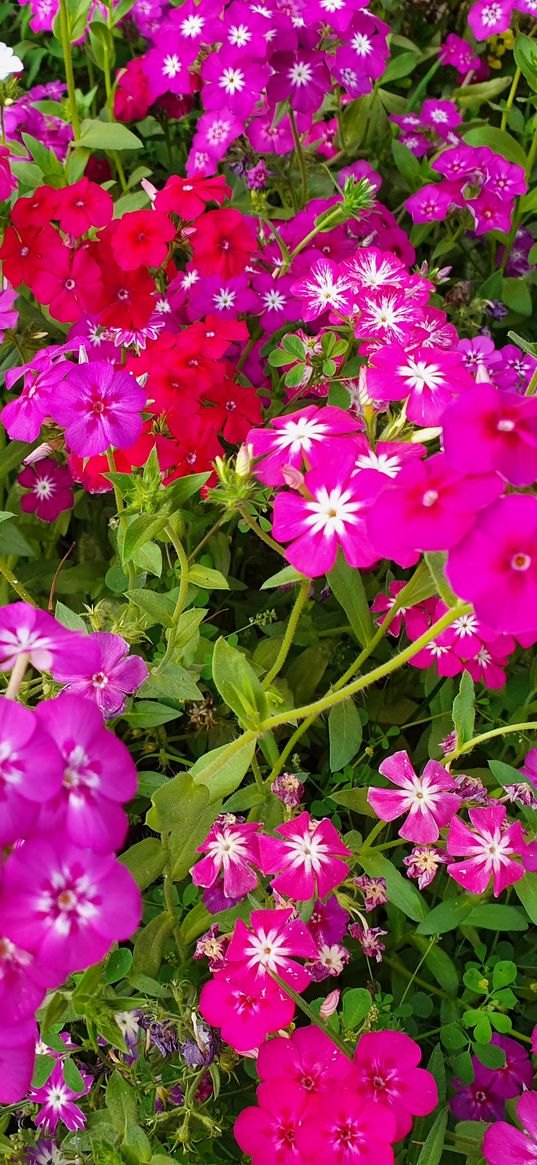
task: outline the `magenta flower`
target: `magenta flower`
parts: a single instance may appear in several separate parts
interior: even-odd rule
[[[326,64],[321,53],[299,47],[292,52],[277,52],[270,58],[270,65],[274,71],[267,84],[267,97],[270,105],[275,105],[288,99],[293,109],[301,113],[314,112],[322,105],[326,93],[330,88],[330,75]]]
[[[450,211],[457,207],[464,205],[460,184],[453,182],[445,182],[438,185],[428,184],[407,199],[405,204],[415,223],[421,223],[435,221],[444,221]]]
[[[472,6],[468,15],[468,22],[476,40],[482,41],[505,32],[509,27],[510,19],[513,6],[513,0],[478,0]]]
[[[129,644],[121,636],[105,632],[96,632],[88,635],[86,642],[97,648],[98,654],[98,665],[95,671],[90,660],[90,667],[86,666],[83,659],[79,662],[72,660],[71,665],[60,668],[52,667],[53,677],[58,683],[64,684],[69,692],[94,700],[105,718],[115,717],[125,709],[127,694],[131,694],[138,689],[148,676],[148,669],[143,659],[135,655],[129,655]]]
[[[217,820],[201,846],[196,851],[208,855],[193,866],[190,871],[195,886],[212,887],[223,872],[223,886],[225,897],[239,899],[257,887],[257,876],[252,866],[259,866],[259,823],[222,823]]]
[[[14,384],[21,374],[24,374],[23,390],[18,398],[7,403],[2,410],[0,416],[10,438],[25,441],[34,441],[38,436],[44,419],[51,414],[52,395],[66,374],[66,362],[62,361],[58,364],[52,364],[49,356],[42,351],[31,363],[17,370],[17,377],[6,375],[6,382],[8,389]]]
[[[355,335],[360,339],[370,339],[381,340],[384,344],[395,343],[404,345],[413,329],[421,320],[421,313],[418,306],[402,289],[388,287],[377,291],[371,290],[360,292],[356,298],[356,306],[359,312],[359,317],[355,329]]]
[[[435,426],[439,424],[447,406],[452,402],[454,393],[464,393],[474,386],[473,379],[464,366],[459,353],[419,348],[407,353],[402,346],[389,344],[378,350],[371,358],[371,365],[367,370],[367,391],[374,400],[386,401],[408,399],[406,413],[409,419],[421,426]],[[469,472],[480,472],[477,466]]]
[[[525,1089],[530,1088],[533,1082],[534,1072],[528,1053],[524,1047],[515,1040],[507,1036],[501,1035],[495,1032],[492,1036],[491,1043],[501,1048],[505,1054],[505,1062],[504,1066],[493,1070],[495,1079],[494,1087],[497,1095],[510,1099],[516,1096]]]
[[[298,571],[309,577],[317,577],[330,571],[334,567],[339,546],[350,565],[356,567],[370,567],[380,556],[369,540],[366,520],[374,488],[370,483],[362,481],[362,475],[347,476],[341,463],[333,460],[322,468],[317,468],[306,474],[304,481],[307,495],[282,491],[276,496],[273,514],[273,535],[280,542],[293,542],[286,550],[286,558]]]
[[[203,101],[206,110],[224,110],[243,122],[253,111],[265,86],[269,70],[265,64],[249,59],[245,59],[226,46],[217,53],[212,53],[206,58],[201,67],[201,76],[204,83],[203,92]]]
[[[453,791],[456,787],[454,780],[436,760],[428,760],[421,778],[416,775],[406,751],[400,751],[383,761],[379,767],[380,773],[396,785],[400,791],[375,788],[369,788],[367,799],[379,818],[385,821],[392,821],[406,813],[407,818],[399,830],[399,836],[422,845],[438,841],[440,829],[446,826],[457,811],[463,799]]]
[[[7,938],[0,935],[0,1000],[13,1025],[32,1017],[44,998],[46,987],[45,977],[39,963],[31,953],[17,946]]]
[[[532,397],[521,397],[511,391],[498,391],[492,384],[479,383],[451,404],[442,418],[444,448],[449,462],[458,470],[475,473],[497,471],[511,483],[520,486],[531,485],[537,478],[537,401]]]
[[[520,822],[505,826],[507,808],[503,804],[468,810],[473,831],[458,817],[454,817],[450,825],[447,843],[448,854],[453,857],[465,857],[466,861],[450,863],[448,873],[455,881],[474,894],[482,894],[493,878],[493,893],[496,898],[508,886],[520,880],[525,874],[524,866],[513,858],[522,856],[526,849],[526,843]]]
[[[452,1083],[457,1093],[450,1099],[450,1108],[458,1120],[489,1121],[501,1118],[504,1114],[505,1100],[496,1090],[495,1086],[496,1078],[495,1072],[485,1067],[473,1056],[474,1081],[470,1084],[465,1086],[460,1080],[454,1079]]]
[[[49,977],[49,985],[58,985],[71,972],[84,969],[103,958],[113,943],[129,938],[138,925],[141,911],[139,891],[129,871],[117,862],[112,854],[97,854],[47,839],[37,840],[32,839],[12,852],[4,866],[4,877],[0,899],[0,931],[21,947],[35,954]]]
[[[46,458],[24,468],[17,478],[19,484],[30,491],[21,498],[21,509],[26,513],[34,513],[43,520],[50,522],[55,520],[61,512],[73,508],[73,480],[68,468],[58,465],[52,458]]]
[[[126,835],[128,823],[122,804],[132,799],[136,791],[137,779],[136,769],[126,745],[103,726],[102,716],[95,704],[77,695],[66,693],[38,705],[37,715],[42,725],[56,743],[62,754],[63,788],[56,798],[43,806],[40,820],[43,831],[54,833],[60,825],[73,845],[91,849],[98,853],[106,854],[122,845]]]
[[[133,445],[142,432],[141,411],[146,403],[146,394],[133,377],[123,371],[117,372],[112,365],[99,361],[70,367],[67,379],[57,386],[51,401],[51,410],[55,420],[65,428],[66,441],[73,452],[86,457],[104,452],[111,447],[123,449]]]
[[[310,932],[318,946],[325,944],[331,945],[340,943],[344,936],[350,915],[339,903],[336,895],[332,894],[324,901],[317,899],[307,925]]]
[[[343,435],[358,431],[358,422],[342,409],[331,406],[320,409],[312,404],[299,411],[273,420],[266,429],[251,429],[246,438],[246,444],[252,446],[254,458],[264,458],[255,468],[255,474],[265,485],[282,485],[286,482],[282,472],[283,466],[290,466],[298,469],[322,467],[332,458],[341,466],[343,458],[347,458],[350,466],[353,461],[353,452]]]
[[[203,986],[200,996],[199,1008],[202,1016],[211,1026],[221,1028],[222,1038],[239,1053],[245,1053],[259,1047],[268,1035],[286,1028],[292,1021],[295,1010],[295,1004],[270,977],[237,979],[224,970],[216,973],[210,981]]]
[[[459,544],[449,551],[446,572],[451,585],[457,594],[473,603],[478,618],[495,630],[518,635],[535,629],[537,601],[537,498],[527,495],[510,495],[500,499],[477,516],[474,527]]]
[[[257,1061],[257,1071],[261,1081],[268,1082],[275,1080],[290,1082],[302,1089],[304,1101],[313,1112],[317,1097],[349,1073],[349,1060],[322,1031],[315,1026],[295,1029],[290,1039],[279,1037],[266,1042],[261,1047]]]
[[[389,932],[385,930],[377,927],[363,927],[358,923],[354,923],[349,926],[348,931],[349,935],[358,941],[365,956],[369,959],[375,959],[376,963],[381,963],[385,945],[381,940]]]
[[[11,1024],[0,1023],[0,1104],[13,1104],[22,1101],[27,1097],[33,1075],[35,1059],[35,1047],[37,1036],[37,1027],[33,1016]]]
[[[61,758],[55,743],[42,728],[34,712],[15,702],[1,700],[0,705],[0,846],[11,844],[20,838],[27,836],[36,821],[41,803],[56,795],[61,788],[62,774]]]
[[[527,1091],[522,1094],[517,1103],[517,1116],[523,1127],[523,1132],[500,1120],[490,1126],[485,1133],[482,1150],[487,1165],[504,1165],[508,1162],[513,1165],[534,1165],[537,1160],[537,1092]]]
[[[60,1121],[70,1132],[85,1127],[87,1118],[83,1111],[73,1101],[87,1094],[92,1084],[92,1077],[87,1076],[83,1077],[85,1085],[83,1091],[77,1092],[70,1089],[64,1080],[64,1070],[62,1062],[56,1062],[52,1072],[45,1084],[40,1088],[31,1090],[29,1100],[42,1106],[35,1119],[35,1124],[42,1126],[45,1132],[50,1133],[55,1132]]]
[[[251,931],[240,918],[236,923],[232,938],[226,953],[227,961],[226,974],[243,982],[265,981],[270,977],[267,972],[276,973],[297,991],[305,990],[310,981],[310,975],[295,961],[296,957],[315,958],[317,947],[305,924],[299,919],[292,919],[293,909],[278,910],[258,910],[251,913]]]
[[[341,1087],[321,1096],[314,1113],[306,1114],[298,1130],[296,1138],[298,1149],[311,1161],[335,1162],[339,1165],[384,1165],[393,1165],[394,1159],[392,1144],[396,1137],[396,1124],[392,1111],[380,1104],[372,1104],[353,1090]]]
[[[252,1157],[252,1165],[266,1165],[269,1161],[284,1165],[306,1165],[312,1157],[303,1155],[297,1145],[298,1134],[306,1100],[303,1090],[289,1080],[282,1081],[271,1080],[258,1088],[259,1107],[248,1107],[240,1113],[235,1123],[234,1134],[240,1149]]]
[[[360,1037],[354,1056],[354,1067],[349,1080],[364,1100],[380,1105],[389,1110],[395,1120],[396,1132],[394,1139],[398,1141],[407,1135],[411,1128],[413,1116],[424,1116],[432,1112],[438,1103],[438,1093],[434,1078],[430,1072],[418,1067],[421,1057],[421,1050],[418,1044],[403,1032],[389,1030],[365,1033]]]
[[[19,316],[18,310],[12,306],[16,303],[18,292],[6,286],[0,293],[0,344],[4,339],[4,330],[15,327]]]
[[[86,656],[90,666],[97,663],[97,655],[94,647],[86,636],[67,630],[50,615],[23,602],[17,602],[0,608],[0,671],[10,671],[20,655],[26,655],[32,665],[38,670],[50,671],[54,665],[64,666],[81,656]]]
[[[279,893],[299,901],[306,901],[314,897],[323,898],[344,880],[349,872],[349,865],[341,858],[352,857],[351,851],[344,845],[338,832],[329,819],[314,821],[306,811],[293,820],[277,827],[276,831],[284,840],[263,836],[259,836],[260,859],[261,868],[264,874],[279,874],[271,883],[272,888]]]
[[[348,278],[340,272],[339,265],[328,259],[319,259],[312,265],[308,275],[292,284],[290,289],[293,295],[302,301],[302,318],[306,321],[314,320],[328,310],[343,316],[350,314],[352,307],[352,294]]]

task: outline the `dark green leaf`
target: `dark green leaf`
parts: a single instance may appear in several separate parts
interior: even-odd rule
[[[349,699],[333,707],[330,711],[328,720],[330,751],[330,768],[333,773],[339,771],[355,757],[360,747],[363,734],[363,728],[359,712],[353,700]]]
[[[350,567],[340,551],[334,567],[327,577],[330,588],[337,601],[343,609],[356,636],[361,646],[365,646],[373,636],[374,628],[361,575],[359,571]]]
[[[448,1110],[445,1108],[438,1113],[421,1149],[415,1165],[439,1165],[442,1159],[445,1143],[445,1135],[448,1117]]]
[[[159,838],[146,837],[131,847],[119,857],[119,861],[131,872],[140,890],[144,890],[159,877],[165,865],[166,855]]]
[[[239,718],[255,727],[267,714],[268,709],[266,696],[255,672],[242,653],[235,648],[231,647],[225,638],[221,637],[217,641],[214,648],[212,664],[213,678],[218,691],[227,705],[232,709]]]
[[[360,863],[367,874],[373,877],[383,877],[386,881],[389,901],[411,919],[422,924],[427,914],[425,900],[421,895],[396,868],[387,857],[381,854],[366,853],[362,856],[358,855]],[[423,933],[420,926],[418,930]]]
[[[453,722],[457,737],[457,747],[459,747],[472,739],[474,731],[475,717],[475,690],[473,680],[469,672],[463,671],[460,681],[458,693],[454,700],[452,712]]]
[[[357,1028],[360,1023],[368,1014],[372,1006],[372,998],[370,992],[365,988],[352,988],[344,992],[342,1005],[343,1015],[343,1020],[346,1031],[351,1031]]]

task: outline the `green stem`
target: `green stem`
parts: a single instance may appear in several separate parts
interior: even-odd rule
[[[407,106],[407,113],[410,113],[416,106],[421,98],[422,94],[426,91],[430,80],[433,78],[440,67],[441,62],[438,58],[429,69],[418,84]]]
[[[268,971],[269,975],[292,1000],[295,1004],[306,1016],[309,1020],[325,1034],[348,1059],[353,1060],[353,1049],[340,1038],[333,1030],[329,1028],[297,992],[292,988],[275,972]]]
[[[306,206],[308,194],[308,183],[306,166],[304,154],[293,111],[289,105],[289,117],[294,143],[296,156],[300,172],[302,189],[301,198],[301,204],[302,208]]]
[[[265,792],[262,775],[259,764],[256,757],[254,752],[251,764],[252,769],[257,787],[260,793],[264,796]]]
[[[429,953],[436,942],[436,936],[433,936],[410,978],[399,1004],[400,1007],[404,1002],[413,983],[417,978],[419,972]]]
[[[277,552],[280,556],[285,557],[285,552],[282,546],[279,544],[266,533],[261,528],[256,521],[250,514],[245,506],[239,504],[237,508],[243,520],[250,529],[271,549]]]
[[[513,219],[506,244],[501,266],[502,273],[506,272],[505,271],[523,214],[521,207],[521,200],[519,197],[517,205],[517,209]],[[533,136],[527,158],[525,174],[528,186],[530,186],[533,169],[537,158],[537,113],[534,117],[534,123]]]
[[[283,640],[273,665],[267,674],[262,684],[264,690],[270,687],[272,682],[282,669],[292,644],[299,620],[304,607],[308,599],[310,588],[310,579],[305,579],[300,585],[294,606],[291,612]]]
[[[35,601],[23,585],[17,578],[6,562],[0,558],[0,575],[4,578],[8,585],[21,600],[35,607],[37,605]]]
[[[517,68],[515,72],[503,114],[500,125],[500,130],[503,131],[506,129],[508,119],[522,74],[520,68]]]
[[[383,957],[384,964],[390,967],[406,978],[411,980],[427,991],[432,993],[443,999],[450,999],[451,997],[444,991],[418,976],[412,972],[401,962],[395,958]]]
[[[72,60],[70,36],[69,17],[66,0],[59,0],[60,28],[68,95],[68,102],[75,143],[80,138],[80,124],[78,114],[74,74]]]
[[[225,517],[220,517],[207,532],[195,548],[188,558],[189,563],[193,562],[203,548],[214,534],[217,533],[225,521]]]
[[[473,738],[465,743],[445,757],[441,763],[451,763],[460,756],[469,752],[483,742],[509,733],[518,732],[520,733],[532,731],[537,731],[537,722],[524,722],[518,724],[502,726],[488,731]]]
[[[537,387],[537,367],[531,378],[525,393],[526,396],[531,396],[535,394]]]
[[[359,855],[360,858],[366,852],[372,848],[372,845],[376,838],[386,826],[386,822],[383,820],[377,822],[373,827],[365,840],[364,845],[360,848]]]
[[[180,567],[180,580],[179,591],[173,615],[173,623],[168,633],[168,640],[165,654],[157,668],[157,672],[162,671],[173,655],[178,632],[178,624],[186,603],[189,579],[189,564],[185,549],[181,541],[176,535],[169,523],[163,530],[173,545],[177,555]]]
[[[302,239],[274,273],[274,278],[277,279],[285,274],[294,259],[317,235],[321,229],[325,230],[333,223],[340,222],[341,203],[337,205],[327,212],[325,217],[321,216],[322,221],[316,226]]]
[[[116,484],[112,482],[113,486],[116,509],[124,540],[128,527],[128,522],[124,512],[125,507],[122,496]],[[136,581],[136,570],[133,562],[130,558],[126,565],[130,588],[134,588]],[[107,451],[107,459],[110,472],[114,473],[117,472],[116,467],[113,448]]]

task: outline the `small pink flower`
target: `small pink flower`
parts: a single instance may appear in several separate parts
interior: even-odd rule
[[[358,941],[366,958],[374,959],[378,963],[382,962],[382,956],[386,946],[380,940],[389,932],[377,927],[363,927],[358,923],[354,923],[349,926],[348,930],[350,936]]]
[[[407,868],[407,877],[417,879],[419,889],[422,890],[432,883],[441,864],[449,864],[451,859],[445,852],[437,847],[426,845],[418,845],[413,848],[412,853],[403,859],[403,863]]]
[[[330,458],[336,459],[341,466],[341,459],[347,456],[350,467],[354,454],[344,436],[359,429],[359,422],[342,409],[331,406],[321,408],[311,405],[299,411],[273,420],[267,428],[250,430],[246,438],[247,444],[252,446],[253,457],[262,459],[255,468],[255,474],[265,485],[281,485],[285,483],[282,471],[285,466],[291,466],[297,469],[323,467]]]
[[[305,321],[314,320],[329,310],[343,316],[349,315],[352,307],[352,294],[348,278],[341,274],[337,264],[328,259],[319,259],[312,266],[308,276],[292,284],[291,293],[301,300],[303,307],[302,316]]]
[[[317,1097],[331,1087],[333,1083],[341,1080],[349,1071],[349,1060],[322,1031],[315,1027],[296,1028],[290,1039],[278,1037],[264,1043],[260,1050],[257,1062],[258,1075],[264,1083],[276,1080],[290,1082],[302,1089],[305,1103],[314,1112]]]
[[[252,1158],[252,1165],[267,1165],[272,1162],[282,1165],[307,1165],[311,1158],[303,1155],[297,1145],[297,1138],[306,1100],[302,1089],[289,1080],[282,1082],[271,1080],[258,1088],[259,1107],[248,1107],[240,1113],[235,1123],[234,1134],[240,1149]]]
[[[507,809],[503,804],[469,809],[469,816],[473,831],[458,817],[452,818],[447,843],[448,853],[453,857],[467,857],[466,861],[450,863],[448,874],[457,882],[472,893],[481,894],[487,887],[492,876],[494,897],[498,897],[503,890],[525,876],[523,864],[513,859],[525,854],[526,844],[520,822],[505,826]]]
[[[73,504],[73,480],[68,469],[57,464],[53,459],[46,458],[24,468],[17,478],[19,484],[29,491],[21,498],[21,509],[27,513],[34,513],[44,521],[53,522],[60,513],[71,508]]]
[[[227,969],[215,973],[210,981],[203,986],[200,997],[199,1008],[202,1016],[211,1026],[221,1028],[222,1039],[240,1053],[244,1054],[261,1045],[268,1035],[285,1028],[292,1022],[295,1011],[294,1003],[269,976],[256,977],[249,976],[238,979],[228,973]]]
[[[111,364],[99,361],[69,367],[67,378],[57,387],[51,400],[51,410],[56,421],[65,428],[66,441],[73,452],[86,458],[104,452],[112,447],[124,449],[135,443],[142,431],[141,412],[146,403],[146,393],[132,376],[122,371],[117,372]]]
[[[83,659],[79,662],[72,661],[71,665],[63,668],[53,668],[53,678],[59,683],[64,684],[69,692],[89,698],[95,702],[105,718],[116,716],[124,710],[126,702],[125,696],[137,690],[148,676],[148,669],[141,657],[129,654],[129,643],[119,635],[103,632],[96,632],[88,635],[86,642],[97,648],[99,656],[97,669],[93,671],[93,666],[87,667]]]
[[[390,1030],[364,1033],[360,1038],[354,1055],[354,1067],[350,1080],[363,1099],[389,1110],[396,1122],[396,1141],[409,1134],[414,1116],[424,1116],[432,1112],[438,1103],[438,1093],[434,1078],[430,1072],[418,1067],[421,1057],[421,1049],[415,1041],[402,1032]]]
[[[252,866],[259,866],[259,839],[258,832],[260,827],[258,823],[220,823],[216,821],[198,851],[207,855],[193,866],[190,871],[195,886],[212,887],[223,872],[223,887],[226,897],[237,899],[242,897],[257,887],[257,876]]]
[[[291,542],[286,551],[287,560],[299,571],[309,577],[317,577],[330,571],[334,567],[339,546],[350,565],[356,567],[371,566],[379,556],[372,547],[366,531],[366,517],[378,486],[361,480],[366,475],[348,476],[340,462],[334,460],[307,473],[305,479],[306,495],[281,491],[274,501],[273,534],[278,541]]]
[[[0,608],[0,671],[9,672],[21,654],[29,656],[29,661],[36,669],[48,671],[54,666],[66,666],[73,663],[74,659],[85,657],[89,666],[97,665],[97,654],[88,637],[66,629],[47,613],[37,609],[24,602],[17,602]]]
[[[523,1127],[523,1132],[501,1120],[493,1124],[486,1130],[482,1150],[487,1165],[504,1165],[508,1162],[518,1165],[533,1165],[537,1160],[537,1092],[527,1091],[522,1094],[517,1103],[517,1116]]]
[[[378,770],[402,791],[370,788],[367,800],[382,821],[393,821],[407,812],[407,818],[399,830],[399,836],[422,845],[438,841],[440,829],[446,826],[457,811],[462,802],[461,797],[452,791],[456,788],[454,780],[437,761],[431,760],[427,762],[421,778],[416,775],[406,751],[401,751],[383,761]]]
[[[396,1137],[396,1126],[394,1116],[388,1108],[380,1104],[372,1104],[353,1090],[341,1087],[322,1096],[314,1113],[306,1114],[298,1130],[297,1139],[298,1149],[311,1161],[324,1161],[341,1165],[393,1165],[394,1159],[392,1144]]]
[[[232,976],[264,981],[270,978],[268,972],[276,973],[297,991],[303,991],[311,980],[308,972],[296,961],[296,957],[315,958],[317,947],[305,924],[300,919],[293,919],[293,909],[278,910],[258,910],[251,913],[251,930],[240,918],[237,922],[227,953],[227,966],[226,973]]]
[[[364,908],[366,912],[370,912],[377,907],[388,902],[387,886],[385,878],[379,877],[370,877],[366,874],[358,877],[354,878],[354,884],[361,890],[364,897]]]
[[[92,1078],[88,1076],[84,1077],[85,1086],[83,1091],[77,1092],[70,1089],[64,1080],[64,1070],[62,1062],[57,1062],[45,1085],[30,1092],[29,1100],[42,1105],[41,1109],[35,1118],[36,1125],[41,1125],[46,1132],[54,1132],[60,1122],[71,1131],[84,1128],[87,1118],[84,1112],[72,1102],[87,1094],[92,1084]]]
[[[343,858],[352,857],[351,852],[343,843],[337,831],[329,819],[314,821],[306,811],[293,820],[277,827],[276,831],[284,840],[263,836],[259,838],[261,867],[264,874],[279,874],[270,884],[279,893],[299,901],[305,901],[315,897],[323,898],[344,880],[349,872],[349,866]]]
[[[478,0],[472,6],[468,15],[468,22],[472,32],[477,41],[483,41],[493,36],[499,35],[508,29],[514,0]]]

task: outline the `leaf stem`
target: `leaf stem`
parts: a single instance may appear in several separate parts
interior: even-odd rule
[[[349,1060],[353,1060],[353,1050],[333,1031],[329,1028],[297,992],[292,988],[275,972],[268,971],[271,977],[315,1026],[319,1028],[336,1046]]]
[[[283,640],[273,665],[262,682],[262,689],[266,690],[282,669],[292,644],[299,621],[310,592],[310,579],[305,579],[300,585],[294,605],[290,615]]]
[[[308,188],[308,184],[307,173],[304,154],[300,138],[297,127],[293,109],[289,105],[289,117],[295,149],[296,156],[300,172],[302,189],[301,198],[301,204],[304,208],[307,204]]]
[[[186,603],[189,579],[189,564],[185,549],[181,541],[176,535],[171,524],[164,526],[164,531],[170,541],[173,545],[177,555],[180,567],[180,582],[179,591],[173,615],[173,624],[169,630],[166,651],[156,670],[160,673],[170,660],[173,654],[177,637],[179,621]]]
[[[23,585],[16,577],[12,570],[4,560],[0,558],[0,574],[6,581],[11,588],[18,596],[20,600],[29,604],[35,607],[37,604]]]
[[[449,754],[444,757],[441,763],[446,764],[451,763],[460,756],[471,751],[481,743],[490,739],[510,733],[517,732],[521,733],[532,731],[537,731],[537,722],[523,722],[511,725],[505,725],[488,731],[474,737]]]

